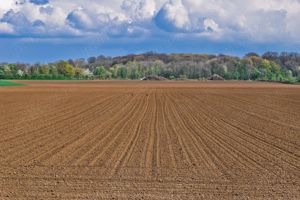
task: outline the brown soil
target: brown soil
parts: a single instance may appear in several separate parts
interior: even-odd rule
[[[111,81],[25,81],[30,86],[20,87],[0,87],[0,199],[133,199],[300,199],[300,86],[267,83],[245,82],[168,82]]]

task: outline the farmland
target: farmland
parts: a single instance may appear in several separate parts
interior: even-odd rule
[[[300,199],[300,86],[271,83],[245,82],[200,82],[196,81],[184,82],[96,81],[18,81],[28,86],[22,87],[0,87],[0,199],[97,199],[101,198],[116,199],[272,199]]]

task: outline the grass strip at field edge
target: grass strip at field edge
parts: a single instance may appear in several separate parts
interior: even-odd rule
[[[0,87],[5,86],[26,86],[26,84],[18,83],[5,80],[0,80]]]

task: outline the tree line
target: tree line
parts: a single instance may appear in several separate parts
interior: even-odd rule
[[[140,79],[145,76],[150,75],[154,75],[164,77],[168,79],[194,79],[205,80],[216,74],[227,80],[257,80],[270,81],[293,82],[300,81],[300,54],[284,52],[282,53],[270,52],[260,55],[253,53],[247,53],[243,58],[225,55],[191,54],[162,54],[151,52],[142,54],[117,57],[107,57],[105,56],[91,57],[87,59],[73,59],[44,64],[8,63],[4,63],[0,64],[0,79],[37,79],[41,80],[86,79],[99,79],[103,80],[114,79]]]

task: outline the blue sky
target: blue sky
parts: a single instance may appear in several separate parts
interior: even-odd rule
[[[121,55],[151,51],[170,53],[176,52],[189,53],[218,53],[231,54],[240,56],[252,51],[260,53],[267,51],[300,51],[300,0],[209,0],[85,0],[0,0],[0,62],[47,62],[61,59],[78,58],[101,55]]]

